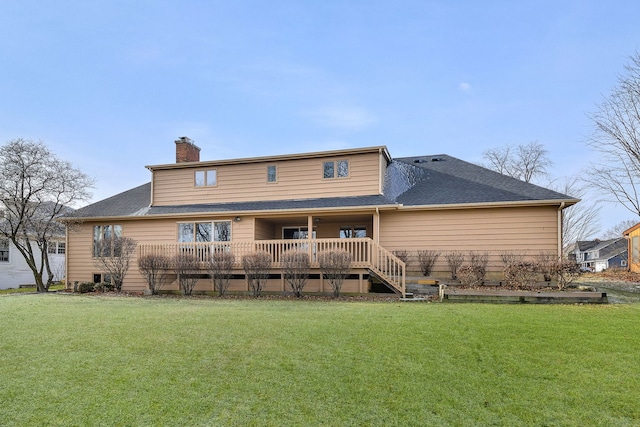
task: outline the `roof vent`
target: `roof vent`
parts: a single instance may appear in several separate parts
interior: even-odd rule
[[[435,162],[442,161],[445,159],[438,157],[434,157],[430,159],[432,160],[430,161]]]
[[[414,163],[421,163],[425,161],[422,159],[416,159],[415,158]]]

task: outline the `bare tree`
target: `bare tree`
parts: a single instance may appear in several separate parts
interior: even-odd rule
[[[216,251],[213,252],[209,258],[208,267],[209,273],[211,277],[214,289],[218,291],[219,296],[224,296],[225,293],[229,286],[235,260],[233,253],[224,250]]]
[[[200,262],[198,258],[194,253],[187,251],[175,255],[172,260],[173,268],[177,275],[180,288],[183,292],[184,295],[191,295],[200,277]]]
[[[121,291],[124,279],[130,267],[130,262],[137,247],[137,243],[133,238],[118,236],[113,236],[115,237],[102,239],[95,243],[97,246],[92,249],[93,261],[95,266],[110,276],[111,282],[117,291]]]
[[[296,297],[301,297],[303,289],[307,282],[310,268],[310,260],[308,252],[300,250],[294,250],[285,253],[282,255],[281,260],[285,279],[292,289]]]
[[[248,284],[252,292],[253,296],[258,297],[260,296],[263,289],[266,285],[271,267],[271,255],[266,252],[258,252],[249,254],[243,256],[242,261],[243,266]]]
[[[640,53],[636,52],[624,67],[624,73],[618,77],[617,84],[590,117],[594,125],[594,131],[589,141],[590,146],[599,154],[599,161],[595,163],[591,169],[591,176],[590,183],[607,194],[606,200],[620,204],[635,215],[640,217],[640,196],[638,184],[640,180]]]
[[[138,268],[148,285],[152,295],[157,295],[168,280],[171,267],[171,258],[161,254],[147,254],[138,258]]]
[[[640,219],[627,219],[611,227],[601,234],[599,238],[602,240],[607,240],[622,237],[623,232],[627,230],[640,222]]]
[[[424,276],[428,276],[430,275],[435,264],[441,253],[440,251],[436,250],[419,250],[417,254],[418,258],[418,263]]]
[[[535,178],[547,175],[547,168],[553,164],[548,156],[548,152],[543,145],[536,141],[516,146],[508,145],[503,147],[488,149],[482,154],[487,163],[486,167],[502,174],[527,182],[532,182]]]
[[[329,282],[333,290],[334,297],[339,297],[342,285],[344,281],[350,273],[351,269],[351,262],[352,258],[349,252],[342,250],[334,250],[320,253],[318,257],[319,265],[324,278]]]
[[[53,282],[54,274],[51,270],[47,249],[52,238],[64,235],[64,228],[56,219],[69,211],[71,206],[76,203],[89,200],[91,196],[90,190],[93,186],[93,180],[69,163],[58,158],[41,142],[21,139],[15,139],[0,148],[0,206],[5,216],[0,221],[0,236],[11,241],[24,258],[33,275],[37,292],[46,292]]]
[[[568,194],[575,198],[584,199],[579,203],[564,209],[562,212],[562,246],[563,253],[566,253],[571,245],[580,240],[586,240],[594,236],[600,229],[599,219],[600,207],[596,199],[586,200],[588,196],[588,189],[584,182],[574,177],[557,180],[551,183],[549,187],[563,194]]]
[[[457,278],[458,269],[463,265],[465,258],[464,252],[455,251],[451,251],[444,254],[444,256],[447,262],[449,269],[451,272],[451,278],[455,281],[458,277]]]

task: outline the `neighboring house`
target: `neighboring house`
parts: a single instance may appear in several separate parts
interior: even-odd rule
[[[7,239],[0,239],[0,289],[16,288],[22,285],[35,284],[33,273],[27,264],[23,256],[15,246]],[[48,250],[51,269],[54,274],[54,280],[60,280],[64,279],[65,257],[66,247],[63,238],[59,241],[51,241]],[[39,249],[35,248],[36,261],[40,263],[41,255]]]
[[[640,222],[632,227],[624,231],[623,234],[627,242],[628,248],[628,266],[629,270],[633,272],[640,273]]]
[[[575,243],[574,253],[576,261],[583,270],[599,272],[611,268],[627,268],[627,241],[623,238],[616,238],[602,241],[601,240],[579,241]]]
[[[399,250],[485,251],[490,255],[489,274],[498,275],[503,267],[499,256],[506,251],[536,254],[547,252],[557,256],[561,251],[562,209],[578,202],[575,198],[505,176],[476,165],[445,155],[392,158],[385,146],[240,159],[200,161],[200,149],[187,138],[176,140],[176,163],[150,166],[151,182],[77,210],[62,220],[76,223],[67,232],[67,283],[102,280],[105,273],[95,268],[92,258],[97,242],[112,235],[128,236],[139,242],[137,255],[153,253],[173,254],[187,250],[200,254],[203,260],[211,250],[230,250],[236,255],[236,266],[230,290],[247,291],[241,264],[242,255],[258,250],[269,252],[274,264],[266,291],[283,291],[287,288],[280,269],[280,256],[285,250],[298,249],[308,251],[314,263],[305,292],[329,292],[328,285],[322,280],[316,260],[317,253],[333,248],[342,248],[351,252],[353,259],[351,275],[343,287],[344,292],[367,293],[374,282],[380,282],[403,294],[406,277],[412,274],[420,275],[418,265],[406,265],[392,253]],[[147,287],[133,260],[122,289],[129,291],[142,291]],[[444,256],[440,257],[433,274],[450,276]],[[212,290],[212,285],[204,270],[196,290]],[[176,280],[166,289],[178,289]]]

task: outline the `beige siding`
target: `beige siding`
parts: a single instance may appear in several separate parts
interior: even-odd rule
[[[640,272],[640,227],[638,228],[634,228],[625,236],[628,240],[628,266],[629,270],[636,273]]]
[[[68,265],[67,277],[70,285],[75,281],[81,282],[92,281],[94,273],[101,273],[100,269],[94,266],[91,256],[93,241],[93,225],[121,224],[123,228],[123,236],[130,237],[140,243],[150,244],[173,243],[177,241],[177,222],[198,221],[211,221],[211,218],[196,217],[187,219],[166,219],[144,220],[109,222],[84,223],[68,233],[68,245],[67,249]],[[238,222],[233,221],[232,217],[222,217],[215,220],[232,220],[232,240],[252,240],[252,218],[246,218]],[[146,284],[137,269],[137,253],[131,261],[131,266],[125,280],[125,288],[129,291],[141,291],[146,288]]]
[[[432,211],[381,212],[380,244],[389,250],[405,250],[414,255],[408,268],[413,271],[419,271],[415,261],[415,252],[424,249],[444,251],[475,251],[488,252],[490,256],[489,271],[499,271],[502,267],[500,252],[513,252],[518,254],[535,256],[543,252],[558,253],[558,213],[556,207],[515,207],[513,208],[498,208]],[[445,259],[441,256],[435,267],[436,272],[444,272],[448,271]]]
[[[255,225],[254,240],[266,240],[278,238],[275,229],[275,225],[271,222],[266,220],[260,219],[255,219]]]
[[[255,163],[222,165],[214,167],[217,171],[217,187],[194,187],[194,173],[196,168],[156,170],[153,175],[153,195],[154,205],[172,205],[206,203],[251,201],[342,196],[371,195],[380,193],[380,153],[366,153],[343,157],[329,158],[298,159],[282,161],[275,163]],[[349,178],[322,179],[322,169],[323,161],[345,159],[349,160]],[[266,180],[268,164],[277,164],[277,182],[269,184]]]

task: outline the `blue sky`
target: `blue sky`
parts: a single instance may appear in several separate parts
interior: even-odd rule
[[[245,157],[386,144],[393,157],[445,153],[473,162],[481,162],[484,149],[538,140],[547,148],[554,163],[553,176],[578,175],[594,157],[585,144],[592,127],[587,115],[615,83],[628,57],[639,48],[638,1],[276,1],[67,1],[45,2],[28,0],[17,2],[1,1],[0,29],[0,143],[19,137],[45,141],[55,152],[96,178],[95,201],[149,181],[146,165],[174,162],[174,139],[188,135],[201,149],[202,160]],[[624,219],[630,217],[620,208],[610,211]]]

